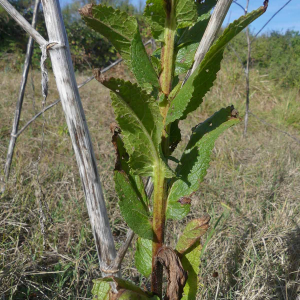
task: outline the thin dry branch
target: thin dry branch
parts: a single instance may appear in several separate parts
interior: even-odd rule
[[[18,11],[6,0],[0,0],[0,3],[3,7],[19,25],[40,45],[44,45],[47,44],[47,41],[34,29]]]
[[[17,137],[18,129],[21,113],[27,80],[30,65],[33,51],[33,47],[34,43],[33,39],[30,35],[28,42],[24,65],[22,77],[20,88],[19,96],[17,101],[14,119],[12,129],[10,141],[7,153],[7,156],[4,171],[4,184],[2,188],[2,193],[5,189],[5,185],[9,177],[10,169],[12,161],[15,146]],[[40,4],[40,0],[36,0],[32,19],[32,27],[35,28],[36,26],[38,11]]]
[[[93,235],[96,246],[100,267],[100,269],[105,268],[110,265],[116,256],[116,251],[107,213],[105,202],[91,139],[89,131],[76,82],[69,46],[60,6],[59,1],[55,0],[42,0],[45,22],[50,42],[57,42],[59,46],[55,50],[49,49],[53,72],[55,77],[57,87],[62,104],[76,159],[82,184]],[[102,276],[107,276],[104,272]]]

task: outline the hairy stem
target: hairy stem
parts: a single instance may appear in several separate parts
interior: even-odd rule
[[[163,266],[155,260],[158,250],[162,247],[164,242],[166,213],[167,191],[167,186],[164,169],[161,165],[156,167],[154,175],[154,192],[153,215],[153,225],[154,237],[152,251],[152,265],[151,290],[161,298],[162,294]],[[162,91],[166,97],[160,104],[160,111],[165,123],[165,119],[170,105],[168,97],[172,89],[172,84],[174,72],[174,42],[176,30],[175,9],[175,0],[164,0],[166,15],[164,38],[164,45],[162,49],[162,71],[160,77],[160,83]],[[169,126],[164,129],[162,139],[162,151],[166,157],[168,154],[169,139],[168,135],[169,131]]]
[[[163,246],[164,240],[165,219],[166,207],[166,184],[164,171],[160,165],[155,171],[154,182],[154,194],[153,217],[153,225],[154,237],[152,251],[152,273],[151,290],[160,297],[162,296],[162,289],[163,269],[162,265],[156,262],[156,255],[158,250]]]
[[[175,8],[175,0],[166,0],[165,3],[166,14],[167,14],[165,26],[164,37],[165,41],[162,50],[162,71],[160,76],[160,80],[161,88],[163,93],[168,96],[170,94],[172,87],[172,83],[174,71],[174,42],[176,31]]]

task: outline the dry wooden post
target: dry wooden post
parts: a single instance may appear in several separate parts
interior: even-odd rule
[[[33,52],[33,48],[34,42],[33,38],[30,36],[28,41],[26,54],[24,66],[18,100],[16,106],[15,114],[12,129],[10,141],[7,153],[6,161],[4,169],[4,182],[2,188],[2,192],[4,192],[6,183],[9,177],[10,169],[14,152],[15,145],[17,137],[18,129],[21,113],[24,96],[27,80],[30,65]],[[36,26],[38,11],[40,4],[40,0],[36,0],[32,19],[32,27],[35,28]]]
[[[251,54],[251,44],[249,30],[249,26],[247,26],[246,31],[246,35],[248,47],[247,56],[247,62],[245,70],[246,80],[246,105],[245,114],[244,127],[244,131],[243,135],[245,139],[247,132],[248,121],[249,115],[249,97],[250,91],[249,74],[249,70]],[[246,6],[245,9],[245,16],[248,12],[249,0],[247,0]]]
[[[227,13],[233,0],[219,0],[216,5],[213,12],[204,34],[198,47],[197,51],[195,55],[194,62],[190,76],[201,62],[206,54],[213,43],[221,27]]]
[[[48,44],[11,5],[7,0],[0,0],[0,3],[21,26],[24,29],[33,36],[36,41],[43,47],[48,47],[58,90],[65,115],[74,150],[85,195],[86,202],[99,260],[100,268],[103,276],[111,275],[108,270],[110,265],[116,257],[116,252],[107,214],[106,208],[101,185],[91,140],[77,86],[75,79],[68,42],[59,4],[58,0],[43,0],[42,2],[46,25],[50,42]]]
[[[194,59],[194,63],[192,69],[188,71],[182,84],[183,86],[185,83],[199,65],[208,51],[212,45],[221,27],[227,13],[233,0],[219,0],[216,5],[213,12],[209,22],[195,54]]]

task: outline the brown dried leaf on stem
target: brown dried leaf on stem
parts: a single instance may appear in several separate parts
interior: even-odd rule
[[[85,5],[85,6],[78,10],[81,15],[86,17],[90,17],[94,16],[92,14],[92,9],[94,5],[95,4],[89,4]]]
[[[168,277],[168,285],[166,293],[164,300],[177,300],[181,299],[183,293],[183,289],[187,280],[188,276],[187,272],[183,268],[180,260],[178,256],[175,251],[168,247],[161,247],[157,253],[156,259],[156,263],[160,263],[166,268]]]
[[[112,143],[115,149],[116,157],[115,166],[115,170],[117,170],[121,171],[122,169],[121,164],[121,160],[120,153],[118,147],[118,143],[119,135],[121,132],[121,130],[117,123],[114,122],[110,124],[110,130],[113,135],[112,136]]]

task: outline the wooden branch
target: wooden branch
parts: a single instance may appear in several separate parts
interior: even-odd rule
[[[216,5],[213,12],[204,34],[199,45],[196,53],[194,59],[194,63],[192,69],[192,70],[189,75],[190,76],[200,64],[206,54],[213,43],[216,37],[228,11],[233,0],[219,0]],[[186,81],[187,77],[185,80]]]
[[[47,43],[46,41],[25,19],[7,0],[0,0],[0,3],[3,7],[19,25],[40,45],[44,45]]]
[[[85,196],[88,213],[99,259],[100,269],[106,269],[116,257],[116,252],[107,213],[101,185],[92,144],[76,82],[66,33],[60,8],[59,1],[55,0],[42,0],[43,8],[47,30],[50,41],[54,41],[66,46],[55,49],[49,49],[52,65],[52,67],[66,120],[77,162]],[[103,272],[102,276],[107,276]]]
[[[9,146],[8,148],[6,161],[4,169],[4,183],[2,188],[2,192],[4,192],[6,183],[9,177],[10,169],[12,161],[15,146],[16,142],[18,129],[21,113],[24,96],[27,80],[30,65],[33,51],[33,47],[34,43],[33,39],[30,35],[28,42],[23,71],[21,83],[19,95],[16,106],[15,114],[12,129]],[[38,11],[40,4],[40,0],[36,0],[32,19],[32,27],[35,28],[37,19]]]

